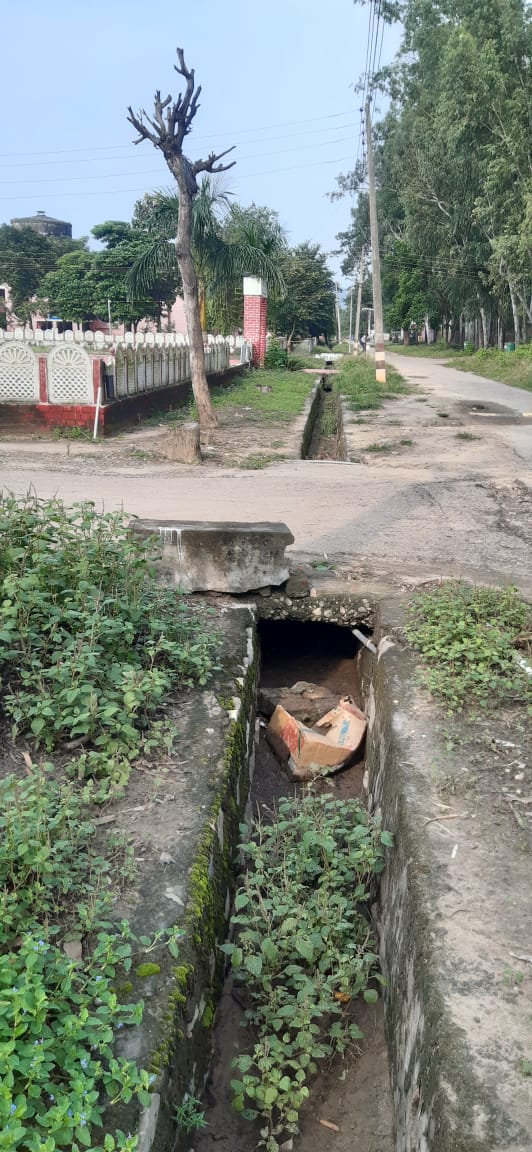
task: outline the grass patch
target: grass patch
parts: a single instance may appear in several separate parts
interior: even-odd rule
[[[246,416],[259,419],[264,423],[273,423],[279,421],[290,421],[302,412],[306,400],[314,385],[314,380],[312,376],[301,371],[292,371],[284,369],[259,369],[247,371],[244,375],[235,377],[229,386],[210,392],[214,409],[218,412],[247,409]],[[191,404],[162,413],[155,413],[144,422],[151,425],[180,423],[184,421],[197,420],[195,404]]]
[[[464,441],[472,441],[479,440],[482,438],[474,434],[466,431],[462,431],[455,434],[455,438]]]
[[[380,408],[384,400],[400,395],[409,393],[410,389],[398,372],[388,367],[386,371],[387,379],[386,384],[379,384],[375,378],[375,368],[373,364],[360,359],[352,359],[343,362],[336,378],[336,384],[338,392],[345,397],[351,410],[355,412]]]
[[[516,588],[488,589],[471,586],[463,582],[448,582],[440,586],[416,595],[410,603],[406,628],[407,639],[420,654],[423,662],[422,681],[433,695],[444,702],[448,709],[462,711],[473,705],[493,708],[496,704],[526,703],[532,710],[532,679],[517,665],[520,657],[529,661],[532,650],[532,608],[520,598]]]
[[[260,470],[265,468],[272,464],[287,458],[280,453],[265,454],[257,453],[250,455],[239,462],[236,466],[242,468],[250,470]]]
[[[390,453],[395,449],[396,445],[393,441],[382,441],[380,442],[373,442],[366,446],[364,451],[375,454],[385,454]]]
[[[302,411],[306,400],[314,384],[313,376],[303,372],[282,370],[271,370],[257,369],[236,378],[230,386],[213,394],[213,404],[216,411],[234,408],[247,408],[265,422],[290,421]],[[270,390],[262,391],[263,387]]]
[[[453,367],[466,372],[472,372],[478,375],[532,392],[532,342],[518,347],[514,352],[506,352],[495,349],[482,349],[472,354],[463,355],[453,360]]]
[[[462,356],[464,351],[459,348],[455,348],[440,341],[433,344],[421,344],[409,346],[401,344],[390,345],[390,353],[419,358],[428,358],[447,359]]]

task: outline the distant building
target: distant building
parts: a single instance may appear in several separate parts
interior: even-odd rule
[[[35,215],[31,216],[11,219],[10,223],[13,227],[20,228],[30,228],[41,235],[48,236],[72,238],[72,227],[71,223],[53,218],[46,215],[45,211],[38,211]]]

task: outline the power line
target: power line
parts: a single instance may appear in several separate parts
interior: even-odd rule
[[[275,174],[299,170],[310,167],[315,168],[331,164],[338,164],[353,158],[349,155],[329,160],[321,160],[285,168],[263,170],[259,172],[243,173],[233,173],[240,179],[252,178],[258,176]],[[81,192],[75,191],[60,192],[61,198],[66,197],[85,195],[121,195],[131,193],[146,194],[146,188],[139,188],[90,190]],[[34,199],[34,194],[24,194],[20,196],[0,196],[0,201],[10,201],[28,199]]]
[[[101,173],[92,175],[65,176],[38,178],[32,181],[32,186],[38,184],[63,183],[67,181],[105,180],[119,178],[127,178],[134,176],[160,174],[160,168],[154,169],[126,172]],[[315,149],[315,142],[289,148],[245,155],[238,158],[238,162],[247,160],[279,155],[289,154],[310,149]],[[349,140],[349,135],[322,142],[321,147],[325,147]],[[20,184],[20,178],[15,180],[0,181],[0,186]]]
[[[68,160],[57,160],[49,161],[45,160],[38,162],[32,161],[10,164],[3,164],[2,168],[22,168],[29,167],[33,168],[41,166],[48,167],[54,165],[63,166],[68,164],[105,163],[115,160],[119,161],[123,160],[127,162],[131,161],[133,156],[139,157],[143,154],[131,147],[132,155],[122,156],[110,156],[100,157],[86,156]],[[247,140],[240,143],[246,145],[261,144],[273,141],[291,139],[309,135],[315,140],[316,136],[338,130],[344,130],[355,126],[355,121],[335,126],[333,130],[328,126],[319,127],[282,135]],[[342,115],[347,116],[351,114],[347,111]]]
[[[194,140],[197,141],[246,134],[303,124],[314,124],[323,120],[337,119],[348,114],[344,111],[317,117],[311,117],[299,120],[287,121],[245,129],[236,129],[210,133],[204,136],[194,135]],[[131,148],[135,146],[131,143],[125,144],[117,144],[108,145],[97,145],[78,148],[32,152],[26,151],[0,154],[0,159],[9,158],[19,156],[27,157],[38,156],[69,155],[82,152],[108,151],[114,149]]]

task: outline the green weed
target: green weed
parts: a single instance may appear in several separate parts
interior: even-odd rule
[[[192,1096],[186,1095],[181,1104],[175,1108],[175,1117],[178,1129],[188,1135],[196,1131],[206,1127],[205,1113],[201,1109],[201,1102]]]
[[[453,360],[453,367],[505,383],[509,385],[532,391],[532,342],[519,346],[514,352],[505,352],[495,348],[481,349],[474,353]]]
[[[362,359],[353,358],[342,362],[336,381],[338,392],[346,398],[351,409],[355,412],[380,408],[384,400],[388,399],[394,396],[408,393],[410,389],[398,372],[388,367],[386,384],[378,384],[375,378],[375,368],[373,364]]]
[[[75,426],[62,426],[54,428],[52,434],[53,439],[82,440],[92,440],[92,431],[89,429],[74,425]]]
[[[422,677],[424,685],[451,710],[461,710],[471,705],[493,706],[499,703],[532,703],[531,679],[516,666],[515,651],[520,645],[527,645],[532,631],[532,610],[512,587],[493,589],[473,587],[463,582],[448,582],[438,587],[415,595],[408,610],[406,636],[421,656],[424,666]]]
[[[149,1103],[149,1091],[153,1078],[131,1061],[115,1056],[112,1047],[115,1030],[140,1023],[143,1003],[120,1003],[115,990],[117,978],[130,971],[134,949],[150,950],[158,941],[134,938],[126,922],[113,927],[108,923],[111,887],[110,863],[94,847],[94,828],[79,797],[69,784],[58,783],[50,766],[32,769],[28,777],[4,779],[0,785],[0,1048],[5,1069],[0,1100],[0,1145],[7,1149],[78,1149],[92,1145],[92,1128],[101,1126],[106,1105],[137,1097],[141,1104]],[[133,1152],[136,1140],[119,1131],[105,1137],[103,1149]],[[68,942],[80,941],[78,958],[68,958]],[[116,844],[112,849],[119,872],[121,850]]]
[[[252,470],[260,470],[266,468],[271,464],[279,461],[285,458],[282,454],[275,453],[269,454],[256,453],[250,455],[239,462],[237,466],[241,468]]]
[[[235,1109],[248,1119],[261,1118],[261,1146],[269,1152],[277,1152],[284,1133],[297,1133],[300,1108],[309,1094],[308,1082],[317,1070],[317,1063],[354,1046],[362,1035],[349,1013],[348,1004],[360,994],[371,1004],[379,995],[370,984],[380,980],[376,948],[365,911],[374,879],[383,869],[385,847],[393,841],[355,800],[339,801],[326,796],[309,796],[279,801],[278,819],[273,825],[258,825],[255,838],[240,846],[249,869],[235,899],[235,941],[221,946],[230,959],[235,978],[246,985],[247,1020],[254,1038],[253,1052],[236,1057],[233,1063],[241,1076],[232,1080]]]
[[[456,433],[455,438],[465,441],[473,441],[481,439],[480,437],[476,435],[466,431],[463,431]]]
[[[127,518],[121,514],[98,515],[91,504],[76,505],[69,511],[57,500],[42,502],[30,496],[19,500],[8,496],[0,502],[0,671],[2,675],[4,711],[12,723],[13,735],[27,734],[36,748],[76,750],[84,747],[75,764],[78,775],[127,777],[127,765],[139,750],[143,732],[173,685],[207,682],[215,649],[204,624],[171,589],[157,587],[150,575],[150,550],[130,537]]]
[[[365,447],[364,451],[375,454],[387,454],[392,452],[396,446],[394,442],[390,441],[378,441],[371,443]]]

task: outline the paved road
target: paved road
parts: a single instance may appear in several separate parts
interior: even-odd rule
[[[466,416],[455,417],[461,403],[483,398],[518,410],[529,394],[447,369],[431,361],[397,357],[397,367],[426,393],[424,404],[412,396],[391,401],[364,426],[354,425],[349,435],[361,444],[360,463],[285,461],[258,472],[208,466],[190,468],[148,461],[132,466],[111,442],[96,446],[56,443],[0,442],[0,484],[21,495],[31,484],[40,496],[58,495],[69,502],[89,498],[108,510],[123,507],[133,514],[161,519],[283,520],[292,528],[296,551],[347,555],[392,569],[410,566],[422,572],[449,574],[467,570],[475,574],[510,577],[525,587],[532,581],[532,524],[530,492],[525,485],[525,458],[530,456],[532,425],[490,425],[470,444],[458,439],[456,428],[469,427]],[[375,439],[376,432],[388,438],[395,433],[412,445],[388,456],[364,455],[364,440]],[[441,419],[438,408],[447,408],[448,421]]]
[[[460,371],[446,366],[444,361],[390,354],[387,359],[408,380],[444,398],[496,406],[500,406],[517,416],[525,414],[532,420],[532,392],[487,379],[472,373]],[[497,435],[511,446],[526,463],[528,467],[532,467],[532,422],[528,424],[497,424]],[[488,415],[483,417],[479,414],[478,420],[488,422],[493,419]]]

